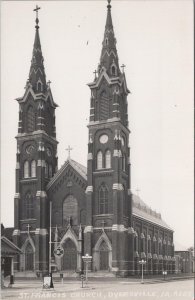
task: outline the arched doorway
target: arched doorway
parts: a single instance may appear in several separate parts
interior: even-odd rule
[[[33,271],[34,269],[34,252],[32,247],[30,243],[28,243],[25,250],[25,270],[28,271]]]
[[[65,242],[64,247],[64,254],[62,260],[63,258],[62,265],[62,270],[70,270],[75,271],[77,268],[77,250],[75,245],[73,241],[69,239]]]
[[[109,268],[109,250],[107,245],[105,241],[104,240],[101,244],[99,249],[100,253],[100,270],[108,270]]]

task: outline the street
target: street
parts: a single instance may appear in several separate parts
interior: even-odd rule
[[[22,281],[16,282],[12,288],[6,288],[1,291],[1,298],[4,299],[72,299],[76,300],[83,299],[92,299],[96,300],[105,299],[127,299],[138,300],[149,299],[174,300],[179,299],[183,300],[194,299],[193,284],[193,279],[172,281],[168,282],[152,283],[146,282],[142,285],[140,282],[130,281],[120,279],[116,281],[89,281],[88,286],[84,285],[84,288],[81,288],[81,281],[67,281],[63,283],[59,282],[54,282],[54,289],[50,290],[43,290],[41,281],[34,280]]]

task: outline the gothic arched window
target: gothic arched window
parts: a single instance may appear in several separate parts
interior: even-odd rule
[[[43,86],[41,82],[39,82],[41,81],[37,82],[37,90],[38,92],[42,92],[43,88],[42,90],[42,86]]]
[[[153,238],[153,253],[156,254],[157,254],[157,239],[155,235]]]
[[[27,131],[29,132],[33,132],[35,129],[35,114],[32,106],[29,106],[28,110],[27,111]]]
[[[99,116],[100,120],[105,120],[109,118],[110,116],[110,101],[107,94],[105,90],[104,90],[100,93],[99,110]]]
[[[31,163],[31,177],[36,177],[36,162],[34,159]]]
[[[116,74],[116,67],[114,66],[112,66],[111,71],[113,73],[111,74],[115,76]]]
[[[48,178],[49,168],[48,164],[49,163],[45,162],[45,177]]]
[[[141,252],[145,252],[145,236],[142,232],[141,237]]]
[[[32,194],[31,193],[27,193],[25,199],[25,218],[30,219],[28,218],[33,218],[34,216],[34,198]]]
[[[109,150],[107,150],[105,154],[105,167],[107,168],[111,168],[111,151]]]
[[[162,239],[159,239],[159,254],[162,255]]]
[[[101,151],[98,151],[97,156],[97,169],[102,169],[103,167],[103,156]]]
[[[24,178],[29,178],[29,163],[30,162],[26,161],[24,163],[24,171],[23,169],[24,173]]]
[[[103,183],[99,189],[99,193],[98,197],[99,201],[99,214],[107,214],[108,212],[108,189],[106,185],[104,184]]]
[[[151,253],[151,238],[149,234],[147,240],[148,238],[148,253]]]

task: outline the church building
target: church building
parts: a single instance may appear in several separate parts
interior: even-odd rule
[[[137,275],[140,271],[140,259],[145,261],[145,272],[151,274],[162,274],[163,269],[171,273],[175,270],[173,231],[162,219],[160,215],[147,206],[138,196],[131,194],[131,171],[129,138],[130,134],[127,97],[130,92],[128,88],[124,70],[124,65],[120,68],[112,20],[110,0],[108,0],[106,22],[99,64],[94,80],[88,84],[91,92],[90,102],[90,112],[88,128],[88,153],[86,167],[69,157],[62,167],[58,171],[57,145],[55,121],[55,111],[58,106],[53,98],[50,86],[46,79],[39,33],[39,21],[37,13],[33,51],[28,80],[26,84],[24,96],[16,99],[19,105],[19,116],[17,140],[16,167],[16,191],[14,201],[14,227],[12,238],[15,245],[21,249],[22,253],[15,262],[15,271],[48,272],[49,262],[52,266],[52,270],[59,272],[80,272],[83,268],[82,256],[87,253],[93,258],[89,268],[91,272],[109,272],[119,276]],[[51,214],[51,260],[49,254],[50,222],[50,212]],[[60,256],[57,249],[62,249]]]

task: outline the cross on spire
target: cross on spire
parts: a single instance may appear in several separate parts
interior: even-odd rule
[[[123,74],[124,72],[124,68],[126,67],[123,63],[121,67],[122,69]]]
[[[33,11],[37,12],[36,13],[36,19],[38,19],[38,10],[41,8],[37,6],[39,5],[36,5],[36,7]]]
[[[38,14],[38,10],[41,8],[37,6],[39,5],[36,5],[36,7],[33,11],[37,12],[36,13],[36,24],[35,28],[38,29],[39,29],[38,22],[39,24]]]
[[[70,144],[67,149],[64,150],[68,151],[68,158],[70,158],[70,151],[74,149],[70,147]]]

